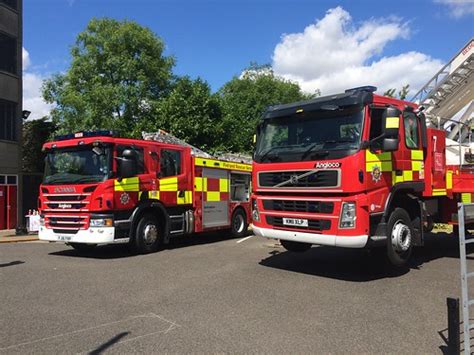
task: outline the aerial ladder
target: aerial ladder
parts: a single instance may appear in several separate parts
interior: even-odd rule
[[[474,109],[474,38],[471,38],[463,48],[444,66],[414,95],[411,101],[418,103],[425,108],[424,112],[429,126],[446,130],[447,164],[458,164],[463,165],[474,162],[472,160],[474,145],[471,140],[471,134]]]

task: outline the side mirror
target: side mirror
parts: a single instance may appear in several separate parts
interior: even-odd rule
[[[382,118],[382,129],[384,133],[384,137],[394,138],[398,137],[400,124],[400,117],[401,111],[396,108],[392,107],[387,107],[384,111]]]
[[[123,151],[122,156],[118,160],[118,178],[126,178],[136,176],[138,172],[137,158],[135,153],[131,149],[127,149]]]
[[[399,143],[399,139],[397,138],[384,138],[382,144],[382,150],[386,152],[394,151],[398,150]]]

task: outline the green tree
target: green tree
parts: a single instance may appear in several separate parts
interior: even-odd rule
[[[72,58],[70,67],[65,74],[57,74],[43,83],[43,96],[46,102],[56,105],[51,113],[53,122],[57,123],[61,133],[83,130],[104,128],[119,130],[125,136],[138,137],[145,122],[153,119],[158,102],[168,94],[173,77],[171,70],[175,62],[174,57],[163,56],[164,42],[150,30],[132,21],[120,21],[104,18],[91,20],[84,31],[79,34],[71,51]]]
[[[275,75],[269,65],[260,66],[253,64],[245,70],[240,77],[235,77],[228,82],[220,89],[219,93],[221,97],[223,116],[221,125],[223,133],[221,137],[220,144],[221,149],[236,152],[250,152],[252,148],[252,138],[255,132],[256,126],[261,116],[268,106],[287,103],[311,98],[320,94],[319,92],[311,95],[303,93],[298,84],[284,79]]]
[[[404,85],[398,92],[398,95],[396,95],[396,91],[397,91],[395,88],[388,89],[388,90],[384,92],[383,96],[391,97],[395,98],[396,97],[400,99],[401,100],[405,100],[410,90],[409,89],[410,85],[408,84],[406,85]]]
[[[55,130],[55,124],[45,119],[47,118],[41,118],[43,119],[27,121],[23,124],[22,131],[23,136],[22,157],[22,169],[24,173],[39,173],[44,171],[44,161],[45,155],[42,151],[42,146],[50,137]]]
[[[196,146],[207,151],[212,151],[218,149],[216,137],[222,135],[220,123],[221,115],[219,96],[216,94],[212,94],[209,84],[200,78],[193,80],[186,76],[178,79],[175,84],[168,97],[161,101],[157,111],[157,119],[144,128],[148,131],[155,131],[158,129],[163,129],[192,145]]]

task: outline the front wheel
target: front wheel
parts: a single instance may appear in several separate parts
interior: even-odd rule
[[[390,215],[387,226],[387,257],[390,264],[396,267],[401,267],[407,264],[411,256],[413,248],[413,237],[414,237],[412,224],[408,214],[403,208],[396,208]]]
[[[280,240],[281,245],[287,250],[293,252],[304,252],[310,249],[312,245],[308,243],[299,242],[284,240]]]
[[[231,225],[231,232],[232,236],[237,238],[239,237],[243,237],[247,233],[248,227],[248,223],[247,219],[246,214],[243,210],[239,208],[239,209],[235,210],[232,216]]]
[[[162,233],[158,219],[154,215],[150,214],[145,214],[139,221],[137,226],[134,241],[133,239],[134,246],[137,252],[143,254],[150,253],[158,250],[160,244],[162,239]]]

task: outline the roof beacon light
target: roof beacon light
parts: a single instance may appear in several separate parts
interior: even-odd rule
[[[377,91],[377,87],[373,86],[360,86],[362,87],[357,87],[345,90],[345,93],[348,93],[360,91],[373,92]]]
[[[99,130],[97,131],[87,131],[79,132],[68,134],[56,136],[55,139],[56,141],[69,140],[67,139],[82,138],[93,137],[104,136],[113,137],[115,133],[111,130]]]

